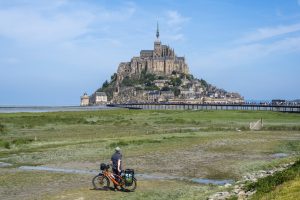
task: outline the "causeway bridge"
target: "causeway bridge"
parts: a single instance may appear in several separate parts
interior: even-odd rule
[[[157,110],[237,110],[258,111],[268,111],[285,112],[300,113],[300,105],[287,105],[255,104],[196,104],[176,103],[128,103],[124,104],[112,104],[106,105],[110,107],[115,107],[133,109]]]

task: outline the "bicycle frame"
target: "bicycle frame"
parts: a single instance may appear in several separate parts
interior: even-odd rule
[[[105,176],[115,184],[113,185],[116,185],[121,186],[122,184],[122,182],[120,183],[117,182],[115,178],[116,177],[118,177],[121,181],[122,179],[122,177],[118,175],[114,174],[111,172],[107,170],[103,170],[103,175]]]

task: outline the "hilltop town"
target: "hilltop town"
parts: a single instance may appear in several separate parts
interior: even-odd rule
[[[115,103],[156,103],[160,102],[181,103],[243,103],[244,101],[243,97],[239,94],[234,92],[228,92],[223,89],[220,89],[208,83],[204,80],[195,78],[192,74],[189,73],[189,68],[185,60],[185,57],[180,57],[176,55],[174,49],[173,49],[166,45],[162,44],[159,38],[159,29],[157,24],[156,38],[153,50],[140,50],[140,56],[131,58],[130,62],[122,62],[119,64],[117,72],[112,75],[110,81],[105,81],[102,86],[91,95],[89,96],[85,93],[81,98],[81,106]]]

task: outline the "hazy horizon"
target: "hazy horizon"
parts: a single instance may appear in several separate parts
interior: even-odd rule
[[[300,61],[300,0],[244,1],[233,0],[219,1],[204,0],[183,2],[178,0],[146,1],[87,1],[79,0],[75,1],[61,0],[45,1],[14,0],[8,1],[0,0],[0,65],[1,69],[0,88],[1,95],[0,105],[36,105],[40,106],[79,105],[81,95],[85,92],[91,94],[115,73],[120,62],[129,61],[134,56],[138,56],[141,49],[153,49],[157,21],[159,22],[161,42],[174,48],[178,56],[185,56],[191,72],[195,77],[204,79],[214,85],[227,91],[238,92],[247,99],[285,99],[289,100],[300,99],[299,87]]]

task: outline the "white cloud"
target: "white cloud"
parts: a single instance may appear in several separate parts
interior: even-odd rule
[[[135,12],[135,8],[133,4],[128,4],[119,7],[113,10],[110,10],[103,7],[97,6],[92,7],[88,4],[84,5],[78,5],[72,4],[65,0],[58,0],[48,4],[43,1],[39,4],[35,5],[27,1],[21,6],[15,7],[16,6],[0,7],[0,36],[2,36],[24,42],[30,43],[35,42],[39,43],[58,42],[72,40],[88,34],[92,31],[100,32],[104,31],[99,28],[112,22],[120,22],[130,19]],[[67,10],[63,9],[65,5],[69,6]]]
[[[74,13],[67,15],[57,13],[51,16],[46,17],[41,14],[36,12],[19,9],[14,9],[12,10],[0,11],[0,35],[22,41],[32,42],[33,41],[42,42],[46,42],[59,41],[67,39],[72,39],[81,35],[88,32],[88,25],[94,17],[87,13]]]
[[[53,0],[49,1],[45,0],[18,0],[2,1],[0,0],[0,8],[5,9],[10,8],[19,8],[35,10],[46,11],[52,10],[53,11],[54,9],[61,8],[65,6],[69,5],[69,0]]]
[[[190,18],[182,16],[178,11],[172,10],[170,10],[165,13],[165,18],[166,24],[168,28],[168,34],[166,34],[166,38],[175,41],[184,40],[184,36],[181,32],[184,25],[184,24],[190,20]]]
[[[184,35],[179,33],[180,34],[168,35],[166,37],[174,41],[177,41],[184,40]]]
[[[208,68],[216,70],[222,68],[232,68],[253,62],[269,56],[283,55],[288,53],[300,51],[300,35],[299,37],[295,37],[282,39],[268,44],[255,43],[251,44],[245,44],[228,49],[224,49],[218,50],[212,53],[203,55],[198,57],[196,64],[202,68]]]
[[[180,27],[186,22],[190,19],[189,18],[182,16],[178,11],[170,10],[172,11],[168,11],[166,12],[167,20],[166,18],[167,22],[167,25],[171,27]]]
[[[249,34],[242,38],[237,41],[243,43],[248,43],[255,42],[263,40],[272,38],[277,36],[281,36],[287,34],[300,31],[300,23],[295,24],[283,26],[271,27],[265,28],[261,28],[256,31],[253,33]]]
[[[278,26],[265,28],[259,28],[256,32],[247,34],[245,37],[236,40],[232,42],[232,46],[227,48],[217,49],[213,52],[208,53],[200,57],[198,61],[199,64],[204,67],[217,69],[220,68],[233,68],[238,66],[242,66],[254,62],[260,62],[260,59],[279,55],[283,55],[288,54],[292,52],[296,52],[300,51],[300,34],[297,33],[300,31],[300,23],[296,24],[282,26]],[[273,39],[267,42],[264,41],[268,39]],[[293,33],[293,35],[289,34]]]

